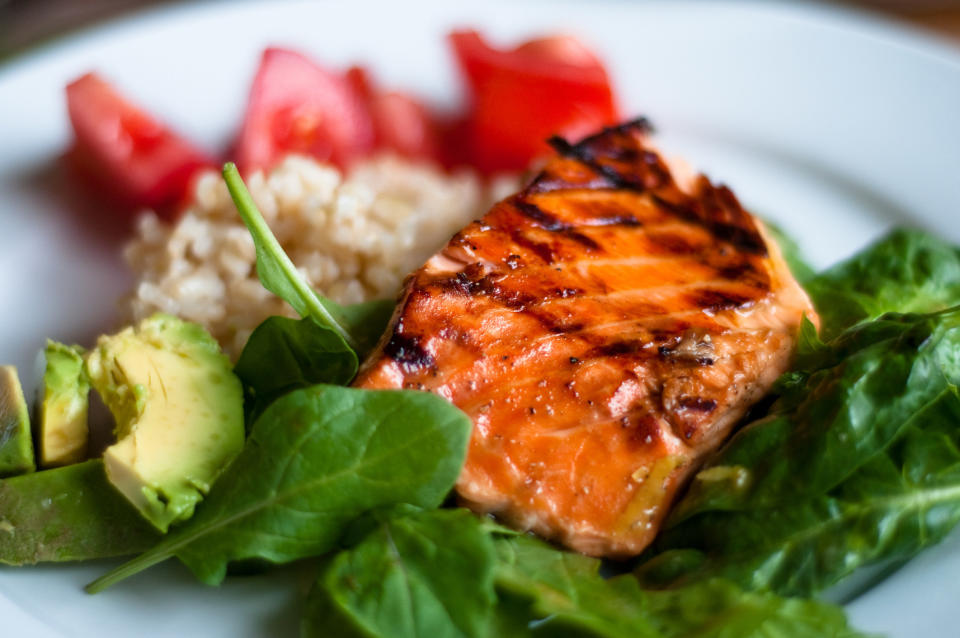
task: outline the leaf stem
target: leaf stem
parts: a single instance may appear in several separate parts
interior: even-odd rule
[[[138,557],[127,562],[112,570],[85,586],[85,591],[89,594],[96,594],[136,574],[172,557],[169,552],[147,552]]]
[[[240,215],[247,227],[266,244],[286,275],[290,283],[301,297],[311,316],[320,319],[340,335],[355,352],[358,348],[358,343],[348,331],[341,325],[330,311],[321,303],[316,294],[304,280],[270,229],[256,205],[234,163],[228,161],[223,168],[223,176],[229,192]]]

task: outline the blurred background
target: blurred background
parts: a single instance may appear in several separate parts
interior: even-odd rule
[[[157,5],[182,3],[186,0],[73,0],[0,0],[0,60],[32,46],[39,44],[74,30]],[[938,34],[952,40],[960,48],[960,0],[863,0],[856,2],[833,2],[835,4],[865,8]]]

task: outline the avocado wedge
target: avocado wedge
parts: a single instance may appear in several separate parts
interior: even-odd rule
[[[92,386],[99,394],[115,418],[117,442],[106,450],[103,457],[108,479],[158,530],[165,532],[172,523],[188,519],[218,476],[242,449],[245,436],[241,385],[216,341],[200,326],[168,315],[157,314],[114,335],[102,336],[86,360],[86,370]]]
[[[40,466],[46,468],[67,465],[80,462],[86,458],[89,437],[88,416],[88,395],[90,386],[84,368],[83,349],[77,346],[68,346],[48,339],[45,351],[46,364],[44,376],[44,387],[42,399],[38,408],[38,441]]]
[[[30,425],[29,413],[17,372],[15,366],[0,366],[0,478],[32,472],[36,469]]]

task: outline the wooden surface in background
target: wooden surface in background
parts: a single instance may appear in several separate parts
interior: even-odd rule
[[[76,29],[86,27],[158,4],[172,4],[174,0],[0,0],[0,59],[52,39]],[[951,39],[960,47],[960,0],[850,0],[840,4],[850,4],[883,14]]]
[[[952,39],[960,46],[960,8],[933,11],[919,15],[908,15],[903,18],[919,27],[941,34]]]

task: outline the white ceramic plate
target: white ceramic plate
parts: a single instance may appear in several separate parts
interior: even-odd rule
[[[68,80],[95,68],[148,108],[214,150],[223,147],[238,124],[259,51],[273,42],[303,50],[332,65],[368,61],[387,83],[452,103],[457,92],[456,78],[443,35],[452,26],[474,25],[505,41],[537,32],[571,31],[583,36],[604,53],[628,110],[649,115],[661,131],[662,146],[732,185],[750,207],[778,221],[797,238],[819,267],[850,254],[894,224],[917,224],[960,242],[960,53],[946,45],[869,17],[815,6],[748,3],[477,3],[472,6],[440,2],[185,4],[152,12],[73,37],[0,67],[0,360],[18,364],[29,388],[36,384],[35,356],[46,337],[86,343],[113,323],[115,300],[127,284],[115,234],[76,219],[56,172],[56,159],[69,140],[62,88]],[[183,636],[226,637],[295,635],[298,621],[297,590],[308,584],[294,568],[263,577],[233,579],[217,590],[194,584],[186,571],[171,561],[95,598],[83,594],[80,587],[114,563],[0,569],[0,634],[39,636]],[[957,636],[956,602],[960,597],[960,535],[955,535],[847,606],[857,627],[901,637]]]

